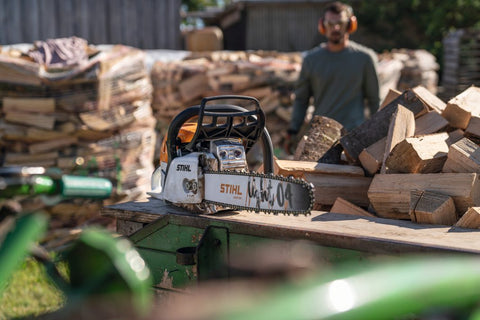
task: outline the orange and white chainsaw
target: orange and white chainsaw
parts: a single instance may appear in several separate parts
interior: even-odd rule
[[[174,118],[163,141],[160,158],[160,165],[152,174],[152,191],[148,193],[152,196],[199,213],[212,213],[227,209],[272,213],[295,214],[309,214],[313,206],[314,199],[313,185],[303,180],[273,174],[274,169],[273,146],[268,132],[265,126],[265,115],[257,99],[245,96],[216,96],[203,99],[200,105],[185,109]],[[246,155],[258,140],[262,145],[264,173],[249,172]],[[245,105],[249,104],[254,107],[249,109],[238,105],[211,103],[221,101],[230,101],[233,99]]]

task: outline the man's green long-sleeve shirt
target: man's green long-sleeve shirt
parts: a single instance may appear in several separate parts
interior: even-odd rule
[[[347,47],[339,52],[331,52],[323,45],[318,46],[307,53],[304,58],[301,71],[296,84],[294,107],[290,127],[290,132],[298,132],[304,120],[311,96],[313,96],[315,109],[314,114],[329,117],[339,122],[348,130],[352,129],[364,122],[365,99],[372,115],[379,107],[379,84],[376,70],[377,58],[373,50],[367,48],[350,40]]]

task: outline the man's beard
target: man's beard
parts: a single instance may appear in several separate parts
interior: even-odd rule
[[[329,42],[336,45],[342,43],[343,41],[343,34],[336,32],[337,33],[332,33],[328,38],[328,42]]]

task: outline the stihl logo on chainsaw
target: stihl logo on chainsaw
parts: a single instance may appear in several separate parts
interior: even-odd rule
[[[177,164],[177,166],[176,170],[178,171],[191,172],[190,165],[181,164]]]
[[[224,184],[222,183],[220,186],[220,193],[224,193],[236,195],[242,195],[242,193],[240,191],[240,185]]]

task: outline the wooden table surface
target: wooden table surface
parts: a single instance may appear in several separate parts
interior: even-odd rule
[[[101,214],[126,221],[149,223],[163,218],[169,223],[192,226],[204,228],[211,224],[228,226],[230,232],[268,237],[273,239],[310,240],[321,245],[357,250],[375,253],[388,253],[453,252],[480,253],[480,230],[468,229],[445,226],[427,225],[417,224],[409,221],[364,217],[319,211],[314,211],[308,216],[294,216],[276,215],[239,211],[229,211],[212,215],[194,214],[182,209],[169,205],[158,199],[150,198],[145,200],[121,203],[104,207]]]

